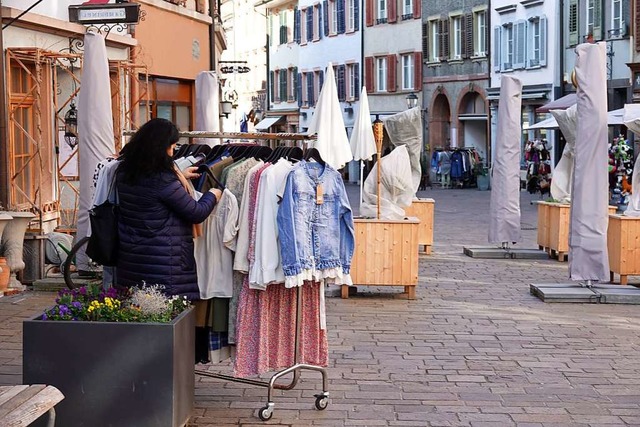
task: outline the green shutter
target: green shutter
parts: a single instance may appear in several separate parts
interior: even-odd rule
[[[578,44],[579,36],[579,15],[578,0],[569,0],[569,18],[568,22],[569,28],[569,46],[574,46]]]
[[[594,0],[594,4],[593,17],[594,20],[593,31],[594,40],[598,41],[603,39],[603,7],[602,0]]]

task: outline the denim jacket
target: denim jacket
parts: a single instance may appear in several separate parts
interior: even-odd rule
[[[285,276],[296,276],[304,270],[321,270],[341,267],[344,274],[349,274],[354,248],[354,233],[353,216],[341,175],[329,165],[324,166],[318,163],[301,161],[292,170],[288,176],[277,218],[279,233],[281,257]],[[316,190],[321,183],[323,194],[321,204],[317,203]]]

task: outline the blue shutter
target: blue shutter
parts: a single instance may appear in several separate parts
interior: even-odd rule
[[[324,0],[322,4],[323,9],[323,13],[322,15],[324,19],[324,36],[328,36],[330,32],[329,29],[329,13],[328,0]]]
[[[354,2],[354,30],[357,31],[359,30],[360,12],[359,8],[360,4],[360,0],[353,0]]]
[[[301,40],[301,36],[300,17],[300,10],[296,7],[294,10],[294,42],[299,44]]]
[[[324,71],[320,71],[319,74],[319,78],[318,95],[322,89],[324,82]]]
[[[323,29],[328,32],[328,19],[323,19],[323,9],[322,4],[321,2],[318,6],[317,10],[318,16],[318,39],[322,39],[323,35]],[[323,8],[326,12],[329,8]],[[326,29],[324,26],[323,28],[323,23],[326,24]]]
[[[306,9],[306,13],[307,33],[307,41],[309,42],[313,40],[313,11],[314,11],[313,7],[310,7]]]
[[[337,34],[341,34],[345,33],[346,24],[345,19],[346,14],[345,13],[345,0],[336,0],[337,12]],[[356,1],[358,0],[353,0]]]
[[[337,81],[338,91],[338,96],[340,101],[346,101],[346,65],[338,65]]]
[[[513,26],[514,52],[513,56],[514,60],[513,69],[520,69],[525,68],[525,64],[526,34],[526,26],[525,21],[519,21],[515,22]]]
[[[307,72],[309,73],[306,73],[307,86],[307,90],[308,106],[310,107],[314,105],[314,74],[311,72]]]
[[[303,106],[302,105],[302,98],[303,100],[302,91],[302,75],[301,73],[297,73],[297,66],[294,70],[296,73],[296,95],[298,106],[299,107]]]
[[[355,85],[355,100],[359,100],[359,96],[361,89],[360,84],[359,65],[360,64],[356,63],[353,68]]]
[[[275,75],[274,71],[270,71],[269,74],[269,79],[270,97],[269,101],[274,103],[275,91]]]
[[[494,28],[493,53],[494,51],[493,62],[493,68],[495,72],[499,72],[501,69],[501,53],[502,49],[501,38],[501,26],[495,26]]]
[[[540,66],[547,66],[547,18],[544,16],[542,16],[539,21],[540,37]]]

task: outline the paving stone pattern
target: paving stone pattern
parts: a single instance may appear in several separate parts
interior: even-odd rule
[[[319,375],[305,372],[296,390],[276,392],[276,406],[272,420],[263,424],[256,416],[256,410],[266,402],[266,389],[198,377],[196,387],[196,405],[190,427],[275,425],[300,426],[602,426],[640,424],[640,311],[637,306],[583,304],[545,304],[529,294],[529,283],[564,282],[567,278],[567,264],[551,260],[480,260],[462,256],[462,246],[486,244],[488,221],[489,192],[433,189],[421,194],[436,199],[435,242],[432,256],[421,256],[418,299],[410,302],[399,295],[400,288],[359,288],[359,294],[345,301],[334,297],[327,302],[330,351],[330,406],[323,412],[314,409],[314,393],[320,391]],[[21,319],[52,303],[52,294],[31,294],[0,298],[0,385],[21,383]],[[522,192],[523,247],[535,248],[536,208],[528,203],[533,197]],[[226,363],[208,367],[210,371],[228,373],[231,367]],[[351,186],[349,191],[357,200],[357,188]]]

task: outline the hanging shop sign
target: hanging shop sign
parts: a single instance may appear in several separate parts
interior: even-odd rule
[[[70,22],[87,25],[106,24],[135,24],[139,22],[140,16],[140,4],[134,3],[123,2],[112,4],[90,4],[70,5],[68,8]]]
[[[248,73],[250,72],[250,68],[246,66],[222,66],[219,71],[223,74],[234,74],[236,73],[241,74]]]

